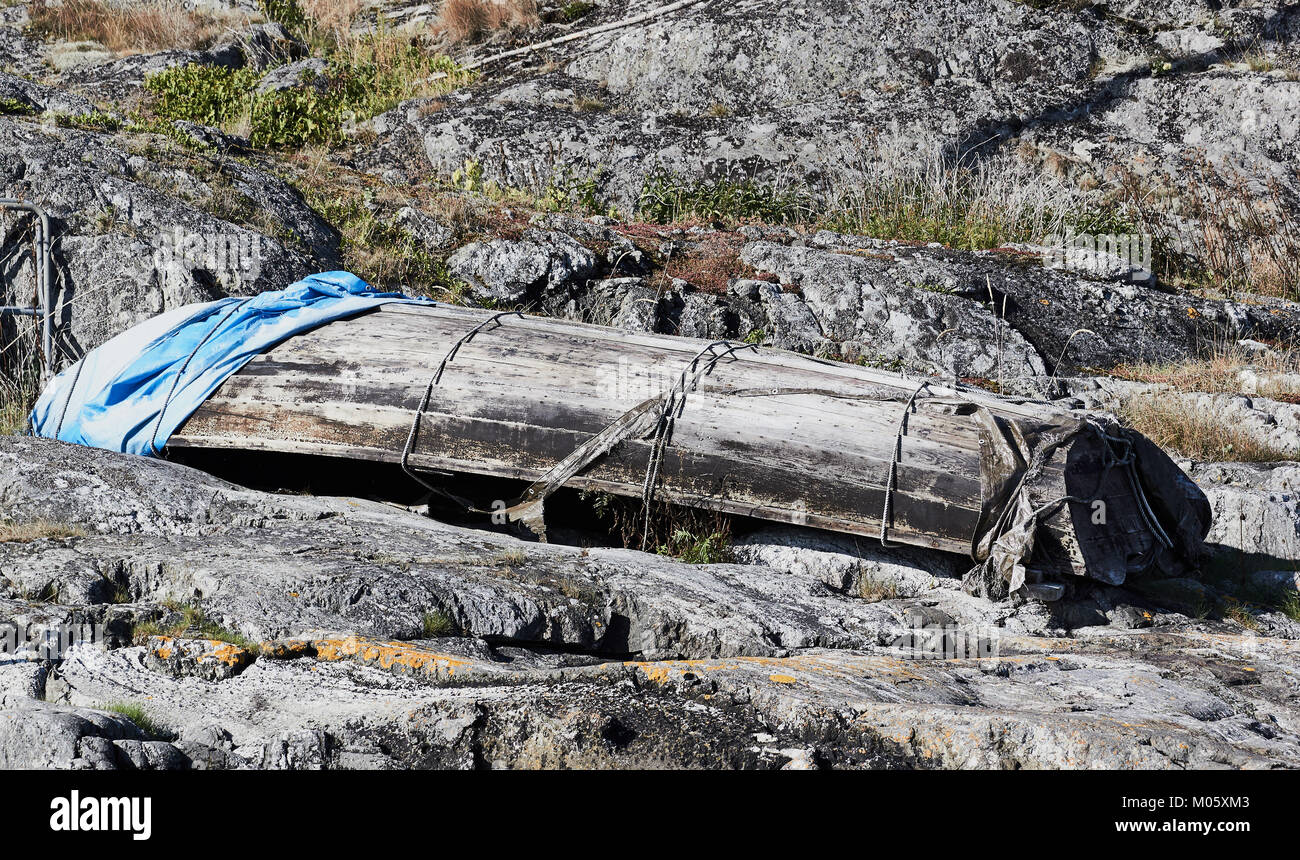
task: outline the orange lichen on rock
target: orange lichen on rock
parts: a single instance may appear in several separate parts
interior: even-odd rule
[[[344,660],[349,660],[375,666],[391,672],[435,679],[455,676],[458,670],[464,675],[473,672],[473,665],[466,660],[411,646],[404,642],[373,640],[356,636],[315,639],[311,644],[317,659],[330,662]]]
[[[312,642],[307,639],[289,638],[291,639],[269,640],[260,643],[259,650],[263,657],[287,660],[315,656],[315,648]]]
[[[218,640],[207,640],[212,649],[210,656],[223,663],[230,666],[241,666],[250,662],[251,655],[248,650],[238,646]]]
[[[172,637],[162,636],[150,637],[149,644],[150,649],[154,655],[164,660],[170,659],[173,653],[172,644]]]
[[[234,676],[253,662],[255,657],[252,651],[225,641],[205,638],[199,639],[178,638],[164,635],[153,635],[146,642],[146,661],[155,669],[180,676],[197,676],[209,680],[223,680]]]

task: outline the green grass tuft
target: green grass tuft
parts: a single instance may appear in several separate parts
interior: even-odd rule
[[[156,740],[166,740],[174,737],[173,733],[150,717],[141,704],[133,702],[109,702],[97,709],[118,714],[125,717],[135,723],[148,738]]]
[[[638,200],[638,218],[655,223],[669,223],[695,219],[737,222],[754,221],[777,224],[811,221],[816,211],[811,199],[801,192],[781,189],[747,179],[733,180],[693,181],[666,170],[659,170],[648,177],[644,183]]]
[[[426,612],[422,618],[422,638],[429,639],[450,637],[459,635],[459,627],[449,614],[440,611],[438,612]]]
[[[678,529],[672,533],[668,542],[655,549],[658,554],[672,557],[689,564],[716,564],[730,562],[733,556],[727,536],[720,532],[713,532],[706,535],[700,535],[686,529]]]

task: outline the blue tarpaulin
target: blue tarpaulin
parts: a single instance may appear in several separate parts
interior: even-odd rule
[[[31,414],[32,433],[39,436],[134,454],[157,456],[173,432],[227,379],[258,354],[296,334],[394,302],[418,302],[399,293],[378,292],[349,272],[330,272],[308,277],[283,290],[266,292],[250,298],[232,298],[179,308],[137,325],[95,349],[49,383]]]

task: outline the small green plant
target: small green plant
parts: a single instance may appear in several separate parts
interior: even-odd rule
[[[167,601],[162,604],[172,612],[179,613],[179,617],[166,626],[154,621],[145,622],[135,625],[132,639],[138,643],[151,636],[166,636],[176,638],[198,638],[215,640],[235,645],[254,654],[260,653],[260,644],[234,631],[229,630],[213,620],[208,618],[203,609],[195,604],[182,604],[172,601]]]
[[[160,117],[233,130],[245,120],[251,144],[258,147],[295,148],[318,143],[332,145],[341,143],[356,124],[385,111],[410,98],[442,94],[473,79],[473,73],[462,70],[448,56],[426,53],[417,40],[379,33],[353,41],[332,56],[321,81],[306,80],[302,86],[260,94],[254,92],[260,75],[247,69],[234,70],[190,64],[158,72],[147,79],[144,87],[154,96],[153,109]]]
[[[111,133],[121,129],[123,122],[110,114],[98,111],[93,111],[85,114],[55,114],[54,119],[57,126],[106,133]]]
[[[585,16],[594,9],[596,4],[582,0],[572,0],[560,8],[560,16],[566,23],[571,23]]]
[[[686,529],[678,529],[672,533],[667,544],[657,547],[656,552],[661,555],[670,556],[690,564],[715,564],[729,562],[732,557],[730,546],[727,536],[720,532],[713,532],[703,536]]]
[[[384,219],[366,206],[364,198],[306,187],[303,191],[310,206],[339,232],[345,267],[375,286],[399,286],[408,293],[438,296],[453,300],[464,292],[467,286],[451,275],[443,259],[433,254],[400,224]]]
[[[451,179],[452,185],[458,189],[470,193],[482,193],[486,187],[483,181],[483,172],[481,164],[477,160],[466,158],[461,168],[454,170]]]
[[[459,631],[458,626],[450,615],[444,612],[427,612],[423,615],[421,628],[422,638],[429,639],[456,636]]]
[[[594,174],[582,177],[576,176],[567,169],[552,177],[539,200],[539,206],[545,211],[579,212],[583,214],[603,214],[607,209],[603,200],[604,170],[597,170]]]
[[[310,87],[272,92],[252,99],[250,109],[251,143],[256,147],[287,148],[298,148],[311,143],[326,143],[338,140],[344,124],[353,115],[342,98],[328,91],[322,92]]]
[[[107,204],[97,211],[94,216],[93,221],[96,233],[100,235],[105,235],[112,232],[117,223],[117,216],[114,208],[111,204]]]
[[[297,0],[260,0],[259,5],[264,15],[269,21],[280,24],[293,35],[301,37],[307,32],[310,22],[309,18],[299,5]]]
[[[946,295],[954,294],[956,292],[955,288],[949,285],[931,282],[923,282],[915,285],[915,288],[928,292]]]
[[[1278,602],[1278,609],[1289,618],[1294,621],[1300,622],[1300,592],[1294,591],[1288,591]]]
[[[31,106],[21,101],[11,98],[0,98],[0,115],[29,116],[34,115],[37,111]]]
[[[754,328],[744,337],[744,342],[748,344],[761,345],[766,341],[767,334],[762,328]]]
[[[747,179],[718,179],[711,181],[695,181],[662,169],[651,174],[644,182],[638,201],[638,213],[642,220],[657,223],[671,223],[688,219],[738,221],[760,221],[766,223],[797,223],[811,220],[816,212],[811,200],[800,190],[783,190]]]
[[[174,735],[163,726],[151,718],[140,703],[132,702],[119,702],[106,703],[98,709],[101,710],[116,713],[130,720],[148,737],[155,740],[164,740],[171,739]]]

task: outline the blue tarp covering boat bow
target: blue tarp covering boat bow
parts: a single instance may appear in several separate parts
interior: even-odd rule
[[[260,353],[297,334],[342,318],[361,314],[389,302],[418,302],[399,293],[377,291],[348,272],[330,272],[308,277],[282,290],[265,292],[251,298],[232,298],[179,308],[134,327],[91,351],[79,362],[61,373],[46,387],[30,416],[33,434],[89,446],[149,456],[157,456],[171,435],[224,381]]]

